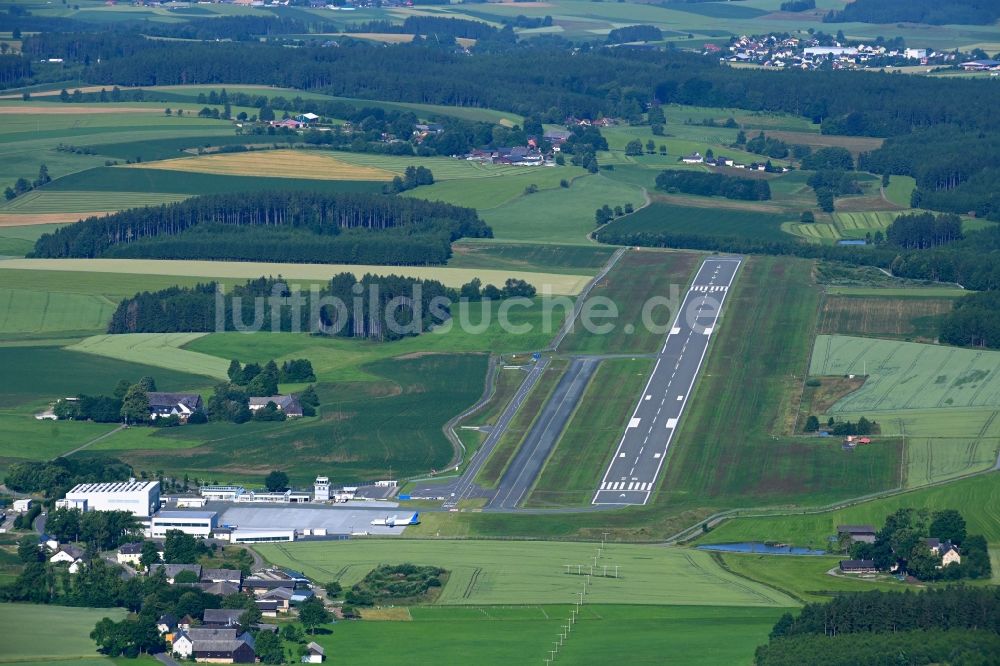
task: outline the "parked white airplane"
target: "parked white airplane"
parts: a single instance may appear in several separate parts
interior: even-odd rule
[[[401,517],[397,515],[389,516],[383,519],[376,519],[370,522],[372,526],[402,527],[419,524],[419,513],[414,513],[408,516]]]

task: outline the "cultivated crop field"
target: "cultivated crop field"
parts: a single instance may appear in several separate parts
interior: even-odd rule
[[[390,666],[407,666],[418,663],[432,663],[444,666],[465,666],[473,653],[477,664],[492,666],[533,663],[551,656],[552,642],[573,607],[557,606],[416,607],[392,609],[402,613],[403,621],[370,621],[339,623],[332,633],[314,637],[329,651],[346,661],[361,662],[371,658],[371,645],[378,645],[378,662]],[[572,633],[559,652],[559,664],[581,665],[603,663],[660,664],[664,654],[691,666],[714,666],[718,664],[751,665],[754,647],[766,641],[768,633],[783,609],[726,607],[584,605]],[[726,641],[718,641],[718,627],[725,627]]]
[[[290,567],[321,581],[338,580],[346,586],[358,581],[379,563],[402,562],[443,567],[452,573],[436,605],[542,604],[571,602],[582,585],[581,576],[565,574],[567,564],[591,565],[598,546],[591,543],[444,541],[361,539],[341,542],[270,545],[260,547],[261,554],[276,564]],[[605,549],[597,565],[620,565],[620,578],[592,577],[587,602],[591,604],[619,603],[665,605],[746,606],[794,606],[788,597],[771,589],[735,577],[715,565],[707,553],[649,545],[610,544]]]
[[[626,253],[609,273],[590,292],[591,297],[607,298],[614,302],[619,316],[605,320],[594,319],[596,324],[612,323],[614,327],[610,332],[601,334],[587,331],[578,321],[560,346],[559,352],[572,353],[652,353],[659,349],[679,309],[700,256],[690,252],[666,252],[654,250],[634,250]],[[648,327],[643,319],[645,312],[652,327]]]
[[[349,163],[318,151],[268,150],[236,153],[223,153],[134,164],[124,168],[148,168],[238,176],[267,176],[327,180],[387,181],[400,174],[380,168]]]
[[[229,361],[218,357],[182,349],[187,344],[205,335],[205,333],[135,333],[131,334],[101,335],[89,337],[66,348],[71,351],[82,352],[129,362],[138,363],[199,375],[205,375],[214,379],[226,380]]]
[[[280,275],[290,280],[325,281],[342,272],[351,272],[360,277],[366,273],[399,275],[440,281],[447,286],[456,288],[476,277],[480,278],[484,284],[502,285],[507,278],[516,277],[531,282],[541,293],[546,287],[554,294],[575,295],[590,279],[585,275],[552,274],[513,270],[480,269],[425,266],[383,266],[356,264],[296,264],[183,260],[100,259],[18,259],[4,260],[0,266],[0,278],[5,269],[115,273],[122,275],[197,276],[222,279],[249,279],[269,275]]]
[[[526,502],[526,506],[570,506],[589,505],[633,411],[651,370],[652,360],[640,359],[611,359],[602,361],[554,450],[547,461]]]
[[[913,343],[835,335],[819,335],[816,339],[809,370],[810,375],[839,375],[868,373],[869,377],[862,388],[841,400],[830,411],[834,414],[849,412],[875,412],[883,410],[921,409],[955,407],[995,407],[1000,401],[1000,352],[955,348]]]
[[[780,227],[783,219],[781,214],[764,213],[730,209],[717,209],[661,203],[655,203],[631,215],[611,222],[609,228],[619,228],[624,231],[640,233],[644,232],[655,233],[694,234],[721,237],[733,237],[775,240],[782,240],[788,238]]]
[[[938,317],[951,311],[955,299],[941,298],[907,298],[909,299],[834,296],[824,296],[817,324],[817,332],[825,334],[839,334],[933,340],[937,338]]]
[[[70,191],[59,191],[46,188],[29,192],[5,204],[0,210],[11,213],[32,214],[73,213],[77,218],[130,208],[176,202],[186,199],[188,195],[162,192]],[[49,222],[47,218],[40,218],[44,222]]]

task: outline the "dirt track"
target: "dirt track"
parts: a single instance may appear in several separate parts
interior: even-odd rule
[[[72,223],[85,218],[93,216],[104,216],[111,213],[107,211],[98,211],[96,212],[70,213],[47,213],[25,214],[16,214],[0,213],[0,227],[26,226],[59,223]]]

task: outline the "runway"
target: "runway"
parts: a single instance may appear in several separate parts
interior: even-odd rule
[[[660,351],[652,373],[640,398],[621,441],[592,500],[593,504],[643,505],[648,502],[672,440],[703,363],[711,337],[721,315],[725,300],[742,260],[738,257],[712,257],[705,260],[697,273]]]
[[[600,358],[577,358],[572,361],[539,414],[503,476],[493,497],[485,506],[485,510],[512,510],[518,507],[532,487],[550,453],[555,446],[581,398],[590,379],[600,362]]]
[[[460,500],[482,496],[482,492],[475,483],[475,478],[493,451],[517,411],[548,366],[550,361],[547,357],[542,357],[527,369],[527,376],[505,409],[491,429],[487,438],[471,458],[468,467],[459,478],[449,483],[429,483],[419,484],[411,493],[412,498],[445,498],[444,508],[450,509],[455,507]],[[524,370],[501,370],[501,372],[524,372]]]

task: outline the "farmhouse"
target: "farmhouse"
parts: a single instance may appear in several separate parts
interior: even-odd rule
[[[843,535],[849,536],[852,542],[874,543],[876,538],[876,528],[871,525],[839,525],[837,528],[838,536]]]
[[[932,553],[942,558],[941,566],[947,566],[951,564],[961,564],[961,557],[959,549],[950,540],[942,542],[936,538],[928,538],[924,541]]]
[[[246,611],[242,608],[236,608],[234,609],[206,609],[203,616],[205,628],[213,628],[217,627],[222,628],[240,626],[240,616]]]
[[[845,573],[873,573],[877,571],[874,560],[842,560],[839,564],[840,570]]]
[[[205,628],[198,627],[178,632],[171,645],[173,653],[183,658],[193,657],[196,661],[220,663],[254,663],[256,659],[253,637],[247,632],[240,633],[237,628]]]
[[[158,481],[137,481],[133,479],[127,482],[97,483],[79,484],[71,489],[62,500],[56,502],[56,508],[78,509],[82,511],[130,511],[135,516],[143,518],[151,516],[160,505],[160,486]]]
[[[182,421],[186,421],[189,416],[195,412],[203,410],[203,403],[200,395],[196,394],[148,392],[150,416],[152,420],[173,415],[178,416]]]
[[[683,163],[690,164],[702,163],[704,160],[703,156],[698,152],[693,153],[693,154],[682,157],[681,160]]]
[[[82,565],[84,552],[81,548],[71,545],[64,545],[59,548],[55,554],[48,560],[53,563],[69,563],[69,573],[77,573]]]
[[[142,548],[143,543],[129,543],[121,546],[118,550],[116,555],[116,559],[119,564],[128,564],[137,567],[140,563]]]
[[[240,570],[228,569],[203,569],[201,576],[201,582],[220,583],[229,583],[238,586],[242,584],[243,575]]]
[[[268,403],[272,402],[276,405],[277,409],[283,412],[290,417],[301,417],[303,413],[299,399],[292,395],[274,395],[276,396],[258,397],[253,397],[249,398],[249,408],[252,412],[265,408]]]

